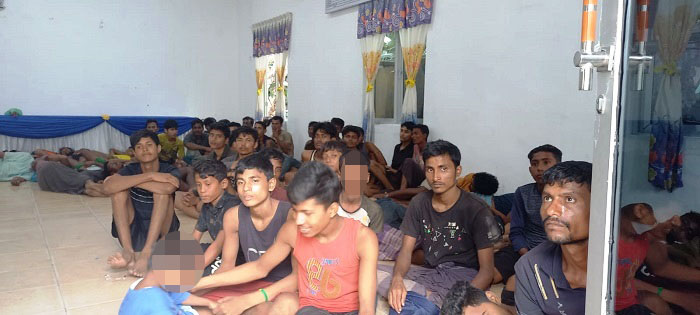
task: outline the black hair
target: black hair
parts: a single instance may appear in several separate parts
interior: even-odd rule
[[[210,176],[216,178],[219,182],[227,177],[227,168],[224,163],[218,160],[214,159],[203,159],[194,163],[193,167],[194,169],[195,176],[198,174],[201,179],[204,179]]]
[[[548,152],[554,155],[555,158],[557,162],[561,162],[562,158],[562,151],[553,145],[547,144],[536,147],[528,153],[528,160],[532,160],[532,159],[534,155],[535,154],[539,152]]]
[[[217,130],[222,132],[225,138],[229,138],[231,134],[231,132],[226,123],[224,122],[219,121],[214,123],[210,126],[210,133],[212,129],[213,130]]]
[[[421,124],[417,124],[410,130],[413,130],[417,128],[421,130],[422,133],[426,135],[427,138],[429,135],[429,129],[427,125]]]
[[[269,160],[272,159],[278,160],[282,163],[285,159],[285,158],[284,154],[279,150],[274,148],[265,148],[259,152],[259,154]]]
[[[324,144],[321,149],[320,153],[322,154],[323,152],[330,151],[337,151],[341,153],[341,155],[347,153],[348,149],[344,142],[339,141],[335,140],[332,140],[325,143]]]
[[[497,178],[493,175],[489,173],[484,172],[480,172],[474,174],[472,182],[472,191],[479,194],[488,196],[496,193],[498,189],[499,185]]]
[[[156,125],[158,125],[158,121],[154,119],[148,119],[146,122],[145,126],[146,126],[147,128],[148,124],[152,123],[156,123]]]
[[[148,270],[153,270],[153,256],[168,256],[173,257],[177,256],[181,263],[181,270],[188,270],[197,265],[193,261],[184,261],[185,257],[192,257],[203,256],[204,252],[199,242],[184,234],[183,234],[186,238],[181,239],[181,234],[186,232],[174,231],[168,233],[154,244],[152,254],[148,261]],[[163,268],[166,266],[159,266],[157,268]]]
[[[217,121],[216,120],[216,119],[212,117],[208,117],[204,119],[203,122],[205,126],[209,126]]]
[[[457,281],[452,287],[444,298],[440,314],[443,315],[459,315],[463,314],[463,308],[469,306],[480,306],[482,303],[491,302],[488,298],[483,290],[471,286],[468,282],[462,281]]]
[[[222,119],[217,122],[220,122],[226,125],[227,127],[229,123],[230,125],[230,121],[227,119]]]
[[[204,124],[202,120],[198,118],[195,118],[195,119],[191,121],[191,127],[193,127],[197,124],[202,124],[200,125],[204,126]]]
[[[349,150],[341,155],[339,162],[339,167],[341,170],[344,165],[358,165],[365,166],[369,167],[369,158],[367,154],[361,151],[357,150]]]
[[[72,156],[75,152],[75,150],[73,148],[69,147],[60,147],[58,151],[60,153],[63,149],[67,149],[70,151],[65,155],[68,156]]]
[[[269,120],[273,121],[277,120],[278,121],[281,123],[285,122],[284,121],[284,119],[280,116],[274,116]]]
[[[249,135],[253,138],[254,142],[258,142],[258,134],[256,130],[250,127],[246,126],[242,126],[234,131],[231,138],[233,140],[230,142],[235,142],[235,138],[236,140],[241,134],[245,134]]]
[[[407,122],[404,122],[399,126],[407,128],[409,130],[411,130],[416,126],[415,123],[414,123],[410,121],[405,121]]]
[[[255,153],[240,160],[237,165],[235,169],[235,175],[243,174],[245,170],[255,169],[261,172],[266,176],[267,180],[274,178],[274,170],[272,165],[268,158],[258,153]]]
[[[591,189],[592,177],[592,164],[584,161],[566,161],[554,165],[543,174],[543,182],[547,185],[552,185],[557,184],[562,185],[566,183],[572,182],[580,184],[586,184],[589,190]]]
[[[291,203],[296,205],[310,199],[314,199],[318,203],[328,207],[333,203],[339,201],[339,196],[342,190],[339,179],[335,172],[326,165],[320,162],[314,161],[306,163],[300,168],[287,188],[288,197]]]
[[[360,127],[352,125],[347,125],[342,129],[341,133],[344,137],[348,132],[352,132],[355,133],[360,137],[364,137],[364,130]]]
[[[240,123],[236,122],[230,122],[228,125],[228,127],[235,127],[240,128],[242,125]]]
[[[633,212],[637,205],[641,205],[643,206],[653,213],[653,209],[652,206],[646,203],[633,203],[625,206],[621,208],[621,215],[629,217],[633,215]]]
[[[159,139],[156,133],[149,131],[145,129],[141,129],[141,130],[136,131],[130,136],[130,140],[131,148],[134,148],[137,143],[143,138],[151,138],[156,145],[160,145]]]
[[[253,124],[256,125],[254,124],[259,124],[263,126],[264,129],[266,129],[268,125],[267,125],[266,121],[257,121]]]
[[[447,141],[443,140],[437,140],[428,143],[425,149],[422,154],[423,159],[426,163],[430,157],[440,156],[445,154],[449,155],[455,167],[459,166],[461,161],[461,154],[458,148],[453,144]]]
[[[314,127],[319,123],[316,121],[310,121],[308,125],[308,127]]]
[[[178,128],[178,122],[172,119],[169,119],[164,122],[164,130],[170,129],[173,128]]]
[[[337,129],[335,127],[332,123],[328,122],[321,122],[314,126],[313,132],[314,138],[318,130],[322,130],[333,138],[337,139],[338,135]]]
[[[253,118],[249,116],[244,116],[246,117],[243,117],[242,121],[250,120],[250,121],[254,120]]]
[[[344,120],[340,118],[336,117],[334,117],[329,121],[334,125],[339,125],[341,128],[342,129],[345,124]]]

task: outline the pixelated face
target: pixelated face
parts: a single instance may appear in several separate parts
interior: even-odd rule
[[[328,151],[324,151],[322,155],[323,163],[331,168],[334,172],[338,174],[340,173],[339,166],[339,161],[342,154],[341,152],[334,150],[326,150]]]
[[[158,124],[155,122],[149,122],[146,127],[146,130],[150,131],[154,133],[157,133],[158,131]]]
[[[427,142],[427,135],[423,133],[421,129],[419,128],[414,128],[412,131],[412,140],[414,144],[421,144]]]
[[[318,129],[315,134],[313,139],[316,150],[321,150],[321,149],[326,142],[330,141],[334,138],[322,129]]]
[[[268,198],[271,191],[274,190],[276,183],[276,179],[267,179],[264,173],[257,169],[246,169],[241,173],[236,175],[236,187],[238,195],[244,205],[249,208],[252,208],[260,204]]]
[[[557,161],[554,155],[550,152],[536,152],[530,161],[529,171],[532,177],[536,182],[541,185],[544,172],[553,166],[556,165]]]
[[[209,145],[212,149],[216,150],[224,148],[225,145],[227,145],[227,139],[222,131],[214,129],[213,129],[209,131],[208,135],[208,139]]]
[[[272,129],[275,133],[276,132],[280,131],[282,126],[282,122],[278,120],[272,120],[271,123]]]
[[[562,185],[557,183],[550,185],[545,185],[542,195],[542,204],[540,212],[546,234],[549,240],[558,244],[564,244],[587,240],[589,235],[590,196],[591,197],[590,189],[587,184],[581,184],[573,182],[569,182]]]
[[[167,137],[172,138],[170,139],[177,137],[178,129],[179,128],[167,128],[169,129],[165,130]]]
[[[412,135],[412,130],[407,128],[404,126],[403,125],[400,129],[400,141],[402,142],[406,142],[411,141]]]
[[[259,138],[263,138],[261,137],[265,134],[266,128],[260,123],[256,123],[254,126],[254,127],[258,134]]]
[[[461,166],[455,167],[454,163],[448,153],[437,156],[429,157],[425,162],[425,175],[428,183],[436,194],[444,193],[456,185],[456,179],[461,173]]]
[[[282,169],[283,161],[281,161],[277,159],[271,159],[269,160],[273,166],[273,171],[275,179],[276,178],[280,178],[280,177],[282,173]]]
[[[242,156],[246,156],[252,154],[256,148],[257,148],[258,144],[251,135],[241,133],[236,139],[234,144],[237,152]]]
[[[159,154],[161,150],[161,146],[157,144],[149,137],[142,137],[136,144],[133,148],[136,159],[140,162],[144,163],[151,162],[157,159]]]
[[[360,195],[365,191],[367,183],[369,180],[369,173],[367,165],[350,165],[346,164],[342,166],[341,175],[341,182],[343,186],[344,193],[351,196],[355,196]]]
[[[465,315],[510,315],[511,313],[503,307],[495,303],[491,302],[484,302],[477,306],[464,306],[462,314]]]
[[[151,257],[151,269],[156,276],[157,280],[166,291],[182,293],[191,290],[202,276],[202,271],[204,268],[204,256],[200,245],[194,239],[181,238],[162,239],[160,242],[166,242],[161,250],[156,249]]]
[[[198,123],[193,126],[192,125],[192,130],[193,134],[198,135],[202,135],[204,130],[203,125]]]
[[[357,134],[358,133],[352,132],[346,132],[346,133],[343,137],[343,141],[349,149],[350,148],[356,148],[362,141],[362,137]]]
[[[195,180],[198,193],[201,199],[205,203],[211,203],[215,204],[228,186],[228,179],[224,178],[224,179],[220,181],[214,177],[210,176],[203,178],[197,173],[195,173]]]
[[[331,219],[337,214],[338,208],[338,203],[332,203],[329,207],[325,207],[322,203],[318,203],[315,198],[311,198],[293,206],[294,216],[299,232],[306,237],[314,237],[324,230],[328,225]]]

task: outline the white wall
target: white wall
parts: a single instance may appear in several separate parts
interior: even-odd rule
[[[23,0],[5,2],[6,9],[0,12],[0,110],[16,106],[26,114],[67,115],[97,115],[105,113],[115,115],[221,115],[240,116],[237,106],[239,90],[239,36],[235,2],[224,0],[189,1],[153,0],[145,1],[85,0]]]
[[[488,171],[496,175],[501,183],[500,193],[511,192],[518,186],[531,181],[527,168],[527,151],[546,142],[558,146],[564,153],[564,159],[591,160],[593,144],[594,96],[592,92],[580,92],[576,89],[578,76],[570,58],[579,47],[580,21],[580,2],[528,0],[514,3],[498,1],[436,1],[434,19],[428,38],[425,99],[425,122],[431,129],[431,140],[443,138],[457,144],[462,152],[465,172]],[[306,138],[306,126],[309,120],[325,120],[337,115],[351,124],[361,124],[362,74],[359,42],[356,38],[357,8],[351,8],[329,15],[324,14],[323,2],[311,0],[260,0],[250,7],[251,24],[289,11],[294,13],[289,65],[290,130],[298,147]],[[398,125],[377,126],[376,141],[389,160],[398,139]],[[253,104],[255,95],[253,71],[249,70],[247,78],[241,77],[241,86],[248,92],[241,95],[241,104]],[[253,69],[252,57],[243,57],[241,69]],[[252,36],[247,28],[241,36],[242,43],[252,43]],[[243,49],[243,55],[251,55]]]

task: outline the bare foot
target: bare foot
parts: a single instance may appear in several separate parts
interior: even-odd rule
[[[149,257],[150,255],[142,252],[138,256],[135,261],[134,260],[132,264],[129,264],[128,268],[131,275],[138,277],[143,277],[145,274],[147,270]]]
[[[132,251],[124,250],[122,252],[118,252],[108,258],[108,264],[114,269],[120,269],[124,268],[134,260],[134,254]]]

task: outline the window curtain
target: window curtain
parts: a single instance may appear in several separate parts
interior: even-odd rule
[[[284,83],[287,72],[288,53],[291,35],[292,15],[290,12],[276,17],[253,25],[253,29],[254,51],[253,55],[256,60],[256,75],[257,91],[258,95],[256,107],[256,119],[262,119],[265,114],[263,112],[266,89],[262,86],[264,82],[266,69],[270,58],[275,59],[277,95],[275,101],[275,109],[276,114],[285,117],[286,107],[286,99]],[[261,70],[263,63],[265,70]]]
[[[399,32],[406,76],[405,85],[405,92],[402,107],[402,122],[410,121],[415,123],[417,120],[417,90],[415,84],[415,79],[422,62],[422,57],[425,50],[425,44],[429,24],[424,24],[411,28],[401,29]]]
[[[373,141],[374,129],[374,109],[375,99],[374,84],[381,56],[384,36],[383,34],[375,34],[361,38],[362,57],[366,86],[364,93],[364,102],[362,127],[364,129],[367,141]]]
[[[650,139],[650,145],[648,179],[652,185],[670,192],[675,189],[683,186],[682,177],[683,152],[682,117],[682,97],[680,76],[677,64],[683,54],[688,42],[692,27],[697,22],[698,5],[696,0],[677,0],[673,1],[659,1],[654,28],[654,36],[658,42],[661,65],[655,68],[655,72],[662,74],[652,116],[652,129]]]
[[[370,38],[369,43],[365,43],[365,38],[378,35],[383,40],[383,34],[398,31],[400,35],[401,45],[405,46],[402,50],[407,71],[406,90],[408,98],[404,97],[402,116],[403,121],[410,120],[415,121],[417,114],[416,102],[415,76],[420,66],[422,52],[425,48],[427,29],[432,20],[434,0],[372,0],[358,6],[358,20],[357,37],[362,40],[363,67],[365,68],[365,78],[368,84],[365,88],[365,104],[363,110],[363,127],[365,127],[365,134],[370,140],[373,136],[372,130],[374,111],[374,94],[371,88],[375,75],[368,76],[368,69],[373,70],[366,63],[365,54],[375,41]],[[418,57],[418,66],[415,66],[415,61],[409,61],[406,55],[408,53],[417,53],[420,44],[422,48]],[[371,97],[371,105],[366,101]],[[381,55],[381,42],[380,41],[379,51]],[[376,75],[376,65],[374,71]],[[411,99],[413,100],[411,108]]]

